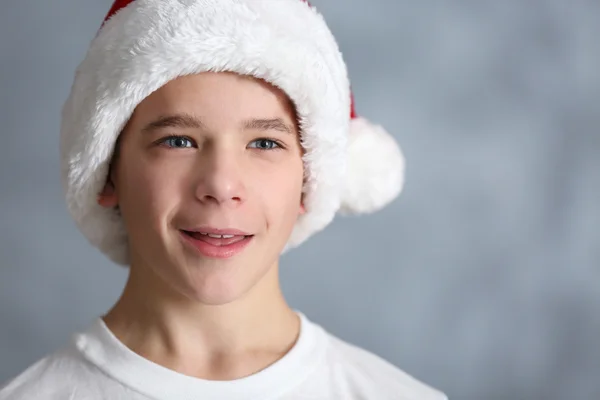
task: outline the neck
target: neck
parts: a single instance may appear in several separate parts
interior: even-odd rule
[[[298,316],[287,304],[280,290],[277,265],[273,266],[264,278],[243,297],[225,305],[206,305],[182,296],[166,295],[165,291],[149,283],[142,275],[148,275],[148,271],[141,271],[132,265],[127,283],[122,295],[115,305],[103,318],[107,326],[120,341],[133,351],[158,364],[190,376],[215,380],[226,380],[237,379],[258,372],[279,359],[293,347],[299,333],[300,323]]]

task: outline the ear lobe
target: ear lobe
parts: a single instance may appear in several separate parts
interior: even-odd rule
[[[116,191],[112,182],[107,182],[104,187],[102,191],[98,194],[97,201],[100,206],[107,208],[115,208],[118,204],[118,200],[117,196]]]
[[[304,215],[306,213],[306,209],[303,202],[302,204],[301,202],[299,210],[299,215]]]

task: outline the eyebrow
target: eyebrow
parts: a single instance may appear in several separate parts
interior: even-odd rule
[[[142,130],[144,132],[149,132],[163,128],[184,128],[199,129],[204,128],[204,124],[198,118],[188,114],[178,114],[174,115],[164,116],[146,125]]]
[[[144,132],[150,132],[164,128],[178,128],[201,129],[205,128],[205,126],[199,118],[188,114],[176,114],[161,117],[156,120],[149,123],[141,130]],[[287,133],[293,134],[294,130],[280,118],[273,118],[271,119],[252,119],[248,120],[243,123],[243,129],[248,130],[275,130]]]
[[[275,130],[287,133],[293,134],[294,130],[280,118],[275,118],[271,119],[252,119],[245,122],[243,128],[250,130],[252,129],[257,130]]]

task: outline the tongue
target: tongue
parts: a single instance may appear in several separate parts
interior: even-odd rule
[[[193,233],[195,234],[190,234],[194,239],[203,241],[212,245],[217,246],[225,246],[233,244],[243,240],[246,236],[234,236],[230,238],[214,238],[207,235],[203,235],[198,233]]]

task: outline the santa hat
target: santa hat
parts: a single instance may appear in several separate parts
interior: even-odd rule
[[[298,245],[330,223],[337,212],[357,214],[374,212],[391,202],[401,191],[404,181],[404,158],[396,142],[382,127],[370,123],[356,114],[346,67],[335,39],[317,10],[303,0],[116,0],[77,70],[70,94],[63,108],[61,135],[61,172],[68,208],[78,227],[90,242],[116,263],[126,265],[129,261],[127,234],[122,220],[117,211],[99,206],[97,198],[105,183],[117,137],[140,102],[169,81],[180,76],[209,71],[227,71],[260,78],[283,90],[296,105],[305,155],[306,181],[304,191],[305,214],[299,217],[284,251]]]

